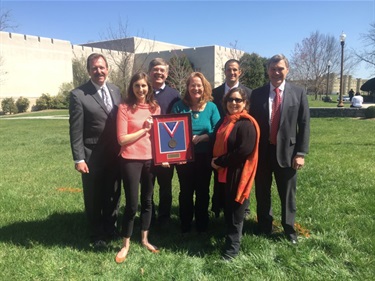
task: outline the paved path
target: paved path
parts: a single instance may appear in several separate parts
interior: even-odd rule
[[[70,117],[66,115],[46,116],[14,116],[14,115],[10,117],[5,115],[4,116],[0,116],[0,120],[3,119],[10,120],[15,119],[13,120],[28,119],[59,119],[68,120],[69,118]]]
[[[2,115],[1,117],[0,115],[0,120],[2,119],[11,120],[30,119],[55,119],[68,120],[70,116],[66,115],[62,115],[48,116],[19,116],[11,115],[13,116]],[[375,106],[375,103],[363,103],[363,108],[366,108],[370,106]],[[345,106],[345,108],[348,107],[350,106]]]
[[[363,103],[363,108],[366,108],[370,106],[375,106],[375,103]]]

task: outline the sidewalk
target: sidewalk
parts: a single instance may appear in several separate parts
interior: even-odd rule
[[[362,108],[366,108],[370,106],[375,106],[375,103],[363,103],[362,106]]]

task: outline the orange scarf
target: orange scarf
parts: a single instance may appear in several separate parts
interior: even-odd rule
[[[216,157],[223,155],[227,153],[227,141],[230,134],[236,122],[240,119],[249,119],[253,124],[255,128],[256,132],[256,140],[254,148],[251,154],[247,158],[244,164],[239,184],[237,190],[235,201],[241,204],[245,201],[244,200],[249,198],[256,172],[258,160],[258,148],[259,144],[260,130],[258,124],[254,118],[248,114],[246,110],[243,110],[240,114],[226,115],[224,120],[222,124],[217,131],[216,138],[213,150],[213,156]],[[227,174],[227,168],[221,168],[217,170],[218,174],[218,178],[219,182],[225,183]]]

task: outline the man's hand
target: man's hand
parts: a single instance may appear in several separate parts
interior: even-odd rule
[[[75,164],[75,169],[79,172],[83,174],[85,173],[89,173],[89,169],[86,163],[87,162],[80,162]]]

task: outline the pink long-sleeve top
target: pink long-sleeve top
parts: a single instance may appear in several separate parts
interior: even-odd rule
[[[135,112],[132,112],[132,108],[125,104],[120,104],[117,117],[117,139],[119,140],[121,136],[132,133],[136,132],[141,129],[142,129],[145,121],[150,115],[156,115],[160,114],[160,106],[152,113],[148,104],[138,104]],[[152,153],[150,132],[148,132],[143,135],[137,140],[131,143],[122,146],[120,153],[122,157],[126,159],[130,159],[147,160],[152,159]]]

